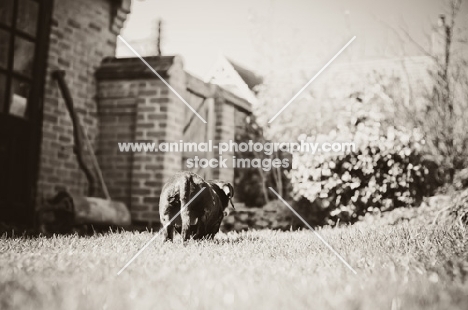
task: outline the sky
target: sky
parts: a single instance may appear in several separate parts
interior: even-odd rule
[[[303,66],[315,67],[327,62],[351,37],[356,36],[356,40],[336,61],[356,61],[398,56],[402,53],[416,55],[421,53],[411,44],[400,42],[393,29],[402,27],[424,47],[429,48],[430,42],[431,24],[435,24],[439,15],[443,10],[443,1],[435,0],[328,0],[197,0],[133,0],[131,10],[121,34],[141,55],[146,56],[154,54],[157,22],[160,18],[163,22],[161,42],[162,55],[182,55],[186,70],[200,77],[204,76],[213,66],[217,58],[223,55],[247,68],[260,73],[268,71],[268,66],[286,67]],[[119,41],[116,56],[123,57],[134,56],[132,52]],[[468,21],[468,4],[464,3],[460,18]]]

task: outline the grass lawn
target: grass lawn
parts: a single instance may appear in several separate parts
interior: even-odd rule
[[[290,232],[258,231],[240,233],[218,234],[215,241],[191,242],[184,247],[179,238],[173,243],[162,243],[161,237],[157,239],[119,276],[115,275],[125,264],[153,235],[148,232],[140,233],[129,232],[104,234],[91,237],[65,236],[50,238],[0,238],[0,309],[175,309],[435,309],[468,309],[468,234],[460,228],[402,224],[395,226],[372,227],[363,224],[335,229],[324,229],[319,232],[349,263],[359,274],[354,274],[309,231]]]

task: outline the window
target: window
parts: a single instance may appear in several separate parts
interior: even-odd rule
[[[16,37],[15,36],[13,69],[14,71],[30,78],[32,77],[33,68],[34,60],[34,53],[35,49],[34,47],[34,43],[24,39],[20,37]]]
[[[29,224],[33,222],[34,214],[34,192],[36,187],[39,158],[40,139],[43,93],[45,80],[47,48],[52,12],[52,0],[0,0],[0,220],[10,221]]]
[[[13,8],[14,0],[2,0],[0,3],[0,22],[1,20],[5,25],[10,26],[12,22],[13,12]]]
[[[26,33],[32,36],[36,36],[37,25],[38,15],[38,3],[34,1],[30,0],[19,0],[19,4],[17,17],[16,28],[21,31]]]
[[[0,68],[7,69],[9,52],[10,35],[9,33],[5,31],[0,29]]]
[[[0,114],[7,114],[24,119],[28,119],[28,114],[30,102],[30,95],[31,87],[36,77],[34,75],[36,63],[36,52],[39,12],[39,4],[38,0],[0,0]]]

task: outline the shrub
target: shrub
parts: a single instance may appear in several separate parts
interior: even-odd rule
[[[424,141],[422,137],[416,130],[410,131],[390,126],[383,128],[381,119],[374,115],[364,115],[347,126],[343,126],[327,135],[319,138],[317,142],[324,141],[345,141],[354,142],[356,146],[356,151],[339,154],[330,153],[317,155],[307,153],[295,154],[294,168],[289,174],[293,188],[293,197],[301,214],[313,224],[318,225],[334,224],[338,221],[346,223],[353,223],[359,220],[366,212],[386,211],[405,206],[418,206],[424,196],[431,195],[440,184],[437,175],[437,163],[427,158],[422,152]]]

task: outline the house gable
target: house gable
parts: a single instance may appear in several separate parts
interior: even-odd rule
[[[203,80],[212,84],[218,85],[222,88],[229,91],[237,96],[246,100],[252,105],[257,103],[257,100],[252,90],[250,89],[248,84],[243,79],[239,73],[234,67],[232,63],[222,56],[220,56],[211,70],[206,76]]]

